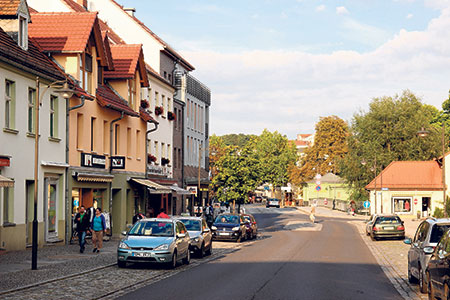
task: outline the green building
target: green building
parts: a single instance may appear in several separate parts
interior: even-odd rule
[[[328,173],[321,177],[319,186],[316,179],[306,182],[303,188],[303,199],[304,203],[311,203],[316,199],[318,205],[323,206],[333,207],[333,200],[335,200],[335,209],[346,210],[350,199],[350,192],[347,185],[342,178],[332,173]],[[320,189],[317,187],[320,186]]]

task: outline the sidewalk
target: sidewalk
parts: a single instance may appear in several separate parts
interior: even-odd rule
[[[65,277],[110,266],[116,264],[116,254],[118,241],[104,241],[103,248],[100,253],[92,253],[92,242],[88,239],[89,245],[86,246],[86,250],[82,255],[79,251],[78,244],[68,245],[49,246],[38,249],[38,266],[37,270],[31,271],[31,249],[21,251],[7,252],[0,255],[0,293],[5,291]]]

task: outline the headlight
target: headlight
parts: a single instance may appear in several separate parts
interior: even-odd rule
[[[232,230],[233,231],[237,231],[241,228],[238,226],[237,227],[233,227]]]
[[[211,229],[213,230],[217,230],[217,227],[216,226],[212,226]]]
[[[159,246],[155,248],[153,249],[155,250],[167,250],[169,249],[169,245],[168,244],[164,244]]]
[[[124,249],[130,249],[130,248],[125,242],[121,241],[119,244],[119,248]]]
[[[193,238],[191,238],[191,241],[195,242],[199,242],[199,238],[197,237]]]

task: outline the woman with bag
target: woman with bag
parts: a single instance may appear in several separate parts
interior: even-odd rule
[[[101,248],[102,248],[103,237],[103,233],[106,233],[106,223],[105,218],[102,214],[101,208],[97,208],[95,211],[95,215],[93,219],[92,220],[91,227],[93,232],[92,235],[92,239],[94,247],[93,252],[95,252],[99,253]]]

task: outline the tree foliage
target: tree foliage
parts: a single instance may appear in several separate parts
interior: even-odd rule
[[[249,141],[257,137],[255,136],[257,135],[250,135],[239,133],[241,134],[229,134],[221,136],[222,140],[224,141],[225,145],[231,146],[231,145],[240,147],[244,147]]]
[[[440,147],[440,126],[437,117],[439,113],[431,106],[422,104],[421,100],[409,91],[405,91],[400,95],[392,97],[384,97],[376,98],[371,102],[367,113],[361,112],[355,114],[352,120],[348,142],[348,153],[341,161],[340,166],[341,174],[351,186],[353,200],[367,200],[367,192],[363,189],[378,173],[393,161],[416,160],[428,160],[438,156]],[[424,138],[418,137],[417,132],[422,128],[429,130],[429,135]]]

